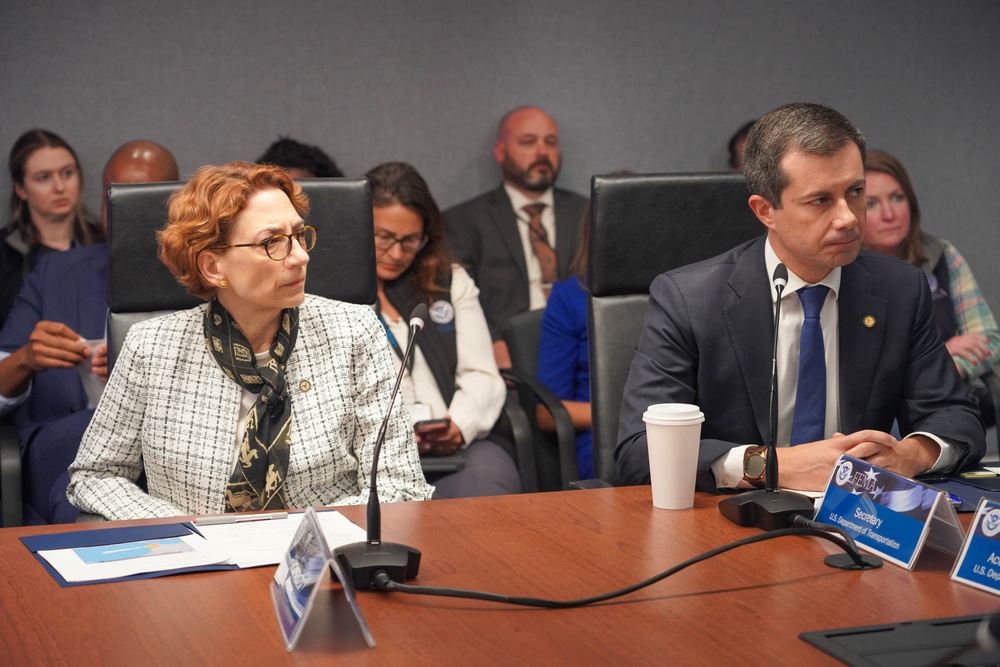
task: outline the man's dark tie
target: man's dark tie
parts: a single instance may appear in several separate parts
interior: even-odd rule
[[[800,351],[797,389],[795,401],[791,439],[791,446],[820,440],[825,437],[826,391],[826,369],[822,327],[820,321],[820,313],[829,288],[821,285],[799,289],[797,293],[802,304],[805,315],[800,335]]]
[[[547,204],[542,203],[527,204],[522,208],[529,215],[529,237],[533,251],[540,265],[544,293],[547,298],[551,290],[551,285],[558,280],[558,271],[556,255],[548,240],[547,233],[541,221],[541,214]]]

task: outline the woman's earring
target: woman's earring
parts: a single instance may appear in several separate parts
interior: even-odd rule
[[[227,289],[229,285],[228,281],[227,280],[223,278],[219,283],[219,287],[223,289]]]

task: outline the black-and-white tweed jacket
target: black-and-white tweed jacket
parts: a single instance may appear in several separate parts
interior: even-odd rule
[[[70,472],[69,499],[80,508],[115,520],[183,514],[222,513],[224,488],[231,475],[242,389],[224,375],[204,345],[203,306],[138,323],[131,328]],[[378,427],[389,405],[394,369],[385,335],[371,308],[308,295],[300,309],[299,337],[285,369],[292,402],[291,455],[287,479],[287,496],[292,507],[362,504],[367,500],[373,451]],[[378,482],[382,501],[428,500],[434,490],[423,477],[408,413],[397,397],[382,453]],[[148,494],[134,483],[145,469]]]

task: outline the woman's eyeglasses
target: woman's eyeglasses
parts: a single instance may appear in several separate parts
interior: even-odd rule
[[[398,243],[404,252],[410,254],[414,254],[425,248],[429,238],[425,235],[413,235],[401,238],[385,232],[375,232],[375,247],[380,250],[387,251],[391,249],[394,245]]]
[[[260,242],[229,245],[213,248],[217,250],[241,247],[263,247],[269,258],[275,261],[282,261],[289,255],[292,249],[292,239],[296,240],[305,252],[309,252],[315,247],[317,236],[317,229],[313,226],[306,225],[299,230],[290,234],[276,234]]]

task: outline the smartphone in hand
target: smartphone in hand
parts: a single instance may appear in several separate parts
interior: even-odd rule
[[[451,424],[450,419],[446,418],[438,419],[424,420],[414,423],[414,431],[418,434],[424,435],[427,434],[447,431]]]

